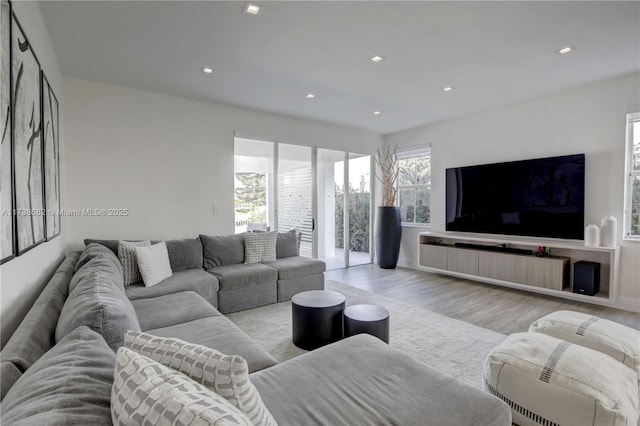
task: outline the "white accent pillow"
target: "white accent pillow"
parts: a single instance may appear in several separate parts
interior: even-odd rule
[[[142,280],[140,272],[138,268],[137,260],[135,251],[135,247],[145,246],[149,246],[151,245],[150,241],[121,241],[118,242],[118,257],[122,265],[123,271],[124,285],[127,286]]]
[[[245,233],[245,264],[265,262],[271,262],[276,260],[276,254],[277,232],[254,232],[254,233]]]
[[[156,284],[167,278],[172,276],[172,270],[170,264],[167,247],[165,242],[161,242],[147,247],[135,247],[135,251],[137,259],[138,266],[145,286],[148,287]]]
[[[111,416],[114,425],[174,425],[174,424],[199,426],[206,425],[237,425],[252,426],[249,419],[220,395],[180,373],[122,346],[117,353],[111,397]]]
[[[213,349],[203,346],[186,342],[176,338],[166,337],[157,337],[142,332],[126,331],[124,338],[124,346],[140,354],[148,357],[187,376],[214,391],[223,397],[247,416],[255,426],[277,426],[277,423],[263,402],[259,393],[249,378],[249,369],[245,359],[237,355],[226,355]]]

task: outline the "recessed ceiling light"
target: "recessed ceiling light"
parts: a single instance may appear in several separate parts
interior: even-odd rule
[[[385,57],[378,55],[371,57],[370,60],[375,63],[376,63],[380,62],[385,59]]]
[[[247,2],[244,7],[244,13],[247,14],[255,16],[259,15],[261,11],[261,6],[255,3]]]
[[[558,50],[557,51],[558,54],[563,55],[570,53],[575,50],[573,47],[569,46],[565,47],[564,47]]]
[[[312,93],[308,93],[306,96],[306,98],[311,99],[315,98],[315,94]]]
[[[381,113],[381,111],[375,111],[374,110],[373,115],[380,115]]]
[[[202,72],[206,74],[211,74],[213,73],[213,69],[209,67],[203,67]]]
[[[443,91],[448,92],[450,92],[454,90],[455,88],[451,86],[447,86],[443,88]]]

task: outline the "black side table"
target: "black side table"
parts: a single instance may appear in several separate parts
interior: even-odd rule
[[[379,338],[388,344],[389,342],[389,312],[385,309],[379,306],[362,304],[360,305],[354,305],[347,307],[344,311],[344,335],[347,337],[363,333],[369,334]]]
[[[322,346],[339,340],[343,338],[343,313],[345,305],[345,298],[342,294],[332,291],[314,290],[296,294],[292,298],[292,342],[301,349],[312,350]]]

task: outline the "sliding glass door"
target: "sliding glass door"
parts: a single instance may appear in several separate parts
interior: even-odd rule
[[[348,259],[351,266],[371,263],[371,254],[370,250],[371,236],[371,157],[359,154],[349,153],[348,169],[349,195],[349,199],[344,211],[348,211],[349,223],[349,255]]]
[[[329,270],[362,264],[371,263],[371,156],[340,151],[248,139],[236,138],[235,147],[235,174],[236,232],[256,230],[274,230],[285,232],[295,228],[302,232],[300,255],[324,260]]]
[[[277,144],[276,148],[277,154],[277,201],[276,205],[277,217],[277,231],[286,232],[296,227],[301,233],[300,256],[313,257],[314,218],[313,211],[313,169],[311,160],[312,148],[286,144]]]

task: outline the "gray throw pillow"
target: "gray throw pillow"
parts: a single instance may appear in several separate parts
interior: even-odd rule
[[[96,243],[104,246],[111,250],[117,257],[118,253],[118,246],[119,240],[113,240],[91,239],[84,239],[84,243],[86,247],[87,246],[92,243]]]
[[[79,327],[69,334],[31,366],[20,378],[8,392],[2,402],[1,424],[18,426],[23,425],[112,425],[110,410],[110,400],[116,356],[99,334],[86,327]]]
[[[299,250],[300,238],[301,234],[295,229],[293,229],[284,233],[278,233],[276,244],[276,258],[280,259],[281,258],[293,257],[299,255]]]
[[[140,327],[132,304],[125,295],[121,274],[117,275],[113,273],[108,261],[103,257],[95,257],[88,262],[75,274],[81,274],[63,307],[56,328],[55,336],[57,343],[77,327],[85,325],[102,335],[109,345],[115,351],[123,345],[124,333],[128,330],[140,331]]]
[[[199,238],[192,239],[170,240],[166,242],[171,268],[174,273],[179,271],[191,269],[203,269],[203,249],[202,244]]]
[[[199,235],[202,242],[203,250],[204,265],[205,269],[244,263],[245,254],[244,233],[226,236],[213,236]]]

